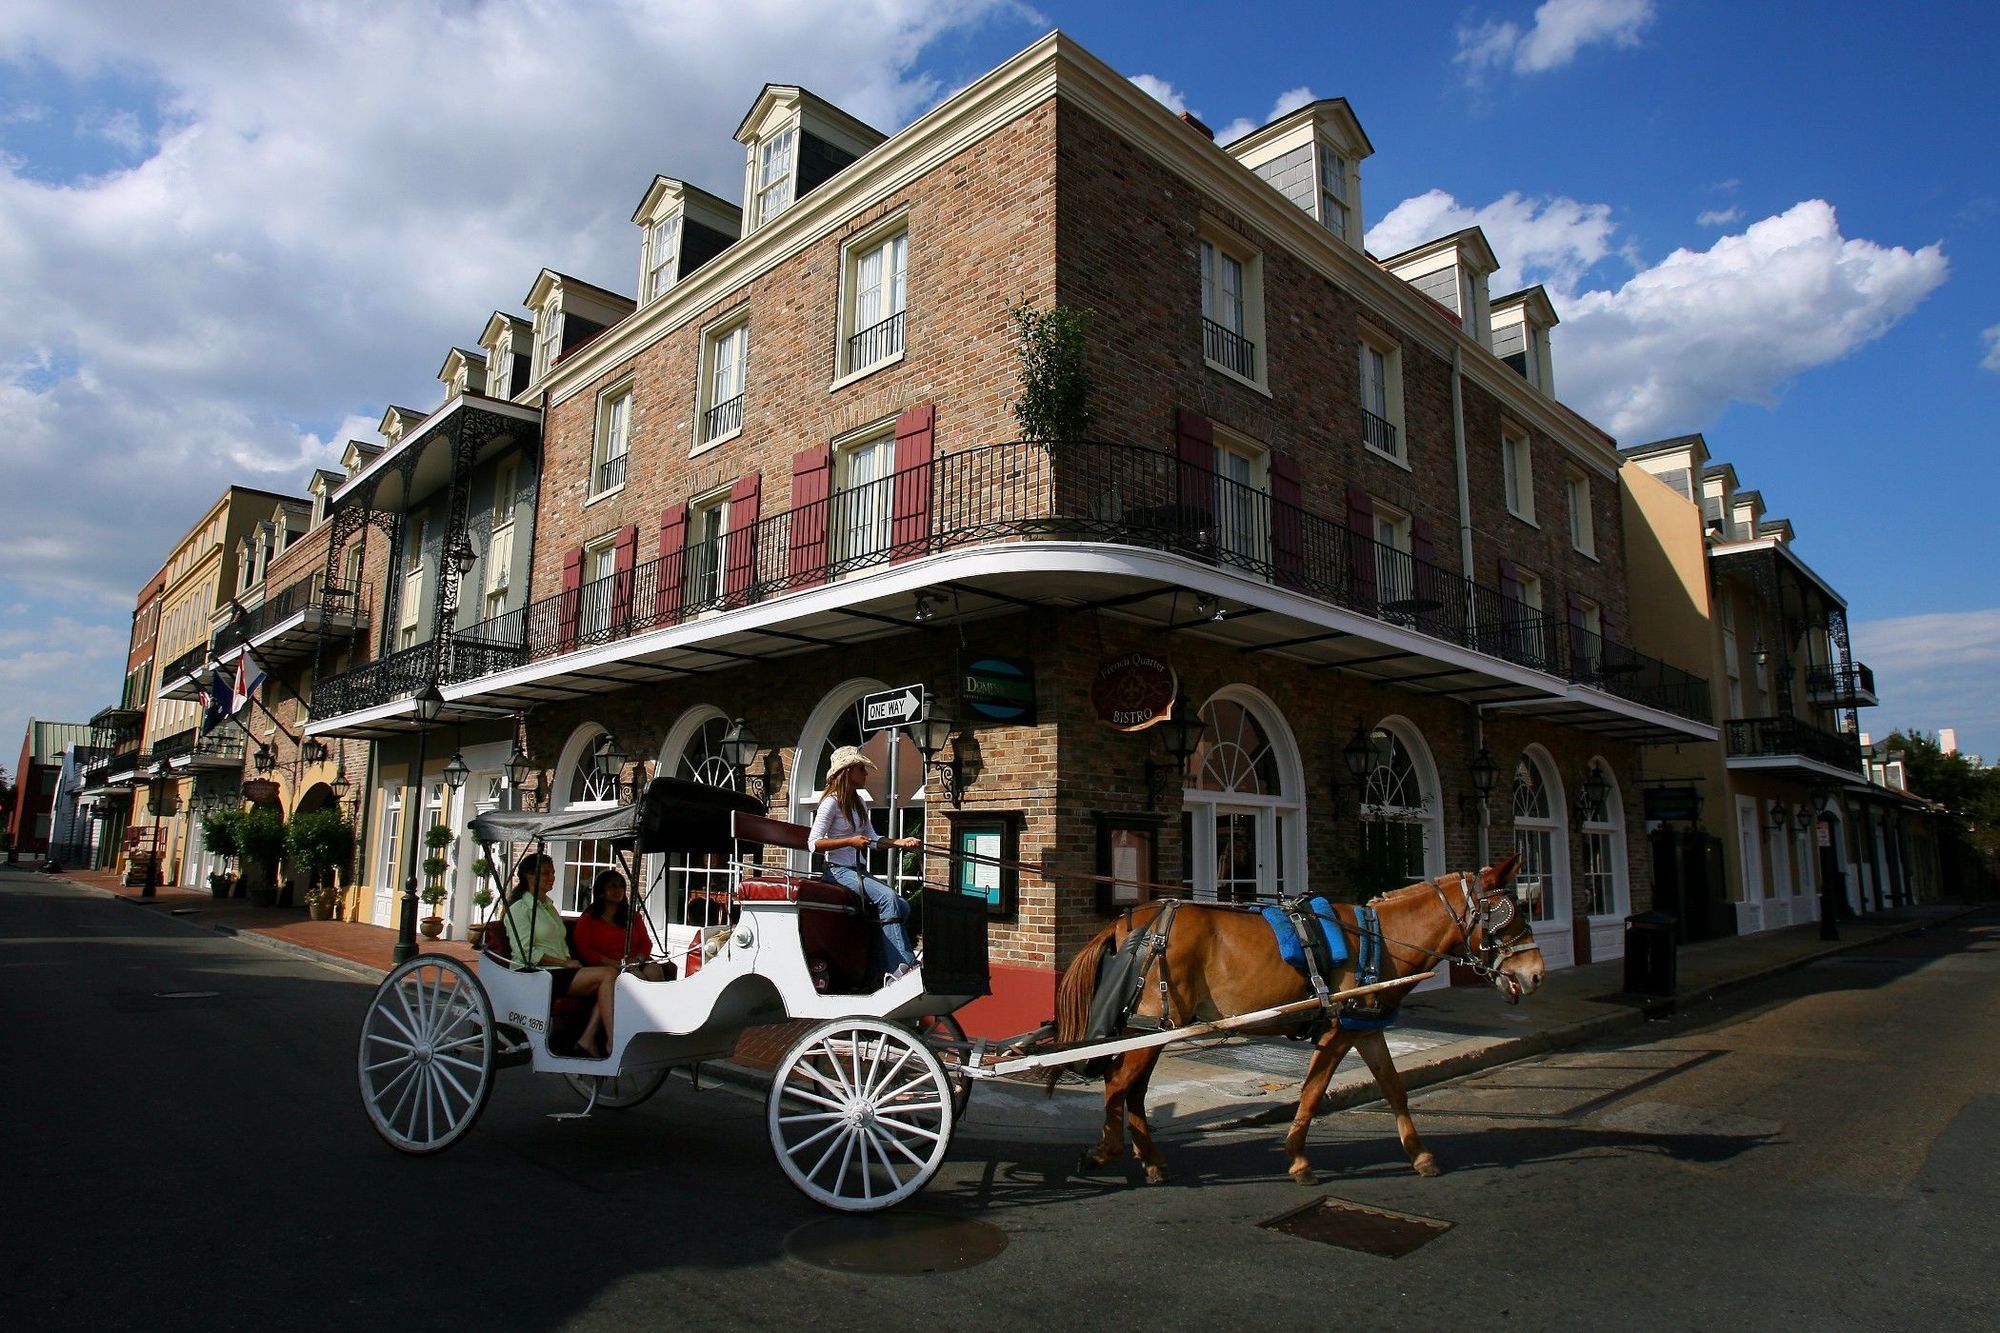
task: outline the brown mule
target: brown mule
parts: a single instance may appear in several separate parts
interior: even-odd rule
[[[1538,987],[1545,971],[1527,919],[1507,887],[1519,865],[1518,854],[1482,871],[1475,886],[1458,873],[1411,885],[1372,899],[1384,945],[1381,980],[1414,976],[1450,960],[1469,964],[1486,974],[1511,1004]],[[1311,998],[1310,982],[1282,959],[1272,929],[1257,912],[1216,904],[1180,903],[1172,920],[1165,956],[1167,1011],[1162,1011],[1159,965],[1148,969],[1135,1014],[1171,1027],[1246,1013]],[[1440,1170],[1408,1115],[1405,1091],[1381,1030],[1346,1031],[1336,1021],[1318,1041],[1286,1143],[1292,1177],[1304,1185],[1316,1181],[1304,1151],[1308,1127],[1332,1074],[1350,1046],[1361,1054],[1395,1117],[1400,1141],[1418,1174],[1434,1177]],[[1164,1158],[1153,1140],[1145,1107],[1146,1089],[1162,1051],[1156,1047],[1117,1056],[1105,1079],[1105,1119],[1101,1141],[1082,1155],[1079,1170],[1105,1167],[1123,1154],[1125,1128],[1129,1123],[1134,1154],[1151,1184],[1167,1180]],[[1161,903],[1137,907],[1099,933],[1068,965],[1058,988],[1057,1040],[1066,1043],[1084,1039],[1101,962],[1134,931],[1159,915]],[[1352,957],[1343,972],[1326,980],[1333,990],[1355,985]],[[1354,907],[1343,904],[1334,907],[1351,941],[1354,937]],[[1395,1012],[1407,990],[1385,991],[1384,1012]]]

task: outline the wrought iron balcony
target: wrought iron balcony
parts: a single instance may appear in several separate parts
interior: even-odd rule
[[[314,573],[296,581],[233,620],[215,635],[214,650],[219,655],[245,644],[255,644],[264,634],[303,614],[309,628],[315,628],[319,621],[340,617],[348,625],[359,622],[344,619],[361,615],[360,591],[351,585],[325,582],[321,574]]]
[[[904,329],[905,311],[898,312],[852,335],[848,340],[846,369],[851,372],[863,369],[901,354],[904,346]]]
[[[704,413],[702,439],[707,442],[739,430],[743,421],[744,395],[739,394],[734,397],[715,406]]]
[[[901,559],[977,545],[1040,540],[1098,541],[1180,554],[1478,652],[1700,723],[1711,719],[1707,681],[1625,646],[1589,635],[1474,580],[1350,530],[1347,526],[1151,449],[1120,445],[1008,443],[970,449],[778,514],[711,542],[702,542],[534,603],[461,634],[483,646],[452,664],[448,681],[474,680],[483,661],[496,671],[562,656],[719,610],[745,606]]]
[[[1214,320],[1203,318],[1204,356],[1208,360],[1246,378],[1255,378],[1255,344],[1235,331]]]
[[[313,691],[312,711],[316,719],[361,711],[414,696],[430,679],[435,645],[425,642],[317,682]]]
[[[1806,676],[1807,687],[1813,702],[1841,707],[1872,706],[1878,702],[1872,670],[1863,663],[1854,663],[1847,667],[1829,665],[1809,667]]]
[[[1383,453],[1400,458],[1397,440],[1397,427],[1391,422],[1363,408],[1362,412],[1363,440],[1365,444]]]
[[[199,728],[192,727],[157,738],[146,754],[145,761],[149,766],[154,763],[171,760],[191,752],[199,736]]]
[[[1857,774],[1862,772],[1859,746],[1855,738],[1823,730],[1799,719],[1785,716],[1727,720],[1725,731],[1728,757],[1741,759],[1786,758],[1804,759]]]
[[[211,655],[211,649],[206,642],[182,653],[172,660],[161,670],[158,679],[163,688],[180,679],[192,676],[206,665]]]
[[[622,454],[606,459],[598,465],[595,493],[603,493],[621,485],[625,482],[629,454]]]

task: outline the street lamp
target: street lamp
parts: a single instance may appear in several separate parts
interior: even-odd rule
[[[277,762],[274,747],[268,742],[259,743],[253,762],[258,773],[270,773],[275,767]]]
[[[926,771],[936,771],[943,791],[955,808],[961,806],[964,781],[962,738],[954,738],[951,734],[954,724],[949,717],[925,715],[913,728],[915,742],[923,756],[923,766]],[[953,756],[948,760],[939,760],[935,757],[949,743]]]
[[[159,879],[159,864],[161,855],[163,826],[158,820],[172,817],[176,809],[177,786],[164,762],[157,762],[151,767],[148,788],[148,811],[156,818],[151,827],[153,846],[142,888],[142,898],[152,898],[156,896]]]
[[[1580,788],[1580,797],[1576,811],[1579,823],[1602,822],[1605,817],[1605,804],[1611,786],[1594,762],[1587,771]]]
[[[477,560],[477,555],[469,540],[462,537],[452,553],[452,558],[461,578],[469,577]]]
[[[1795,829],[1802,834],[1808,830],[1815,820],[1807,804],[1801,803],[1795,810],[1793,821]]]
[[[316,765],[324,762],[328,756],[328,747],[318,736],[308,736],[300,744],[300,756],[307,765]]]
[[[1358,813],[1364,801],[1366,780],[1376,766],[1376,754],[1374,744],[1363,719],[1357,715],[1356,726],[1349,740],[1339,752],[1355,792]],[[1341,788],[1337,778],[1333,784],[1333,794],[1337,800]]]
[[[398,966],[416,956],[417,877],[425,831],[423,827],[423,773],[428,730],[441,713],[444,702],[435,682],[431,680],[413,697],[414,713],[417,724],[417,749],[405,805],[405,815],[410,825],[409,860],[404,888],[402,910],[391,962]]]
[[[345,770],[343,760],[336,768],[335,773],[330,785],[337,801],[344,801],[350,790],[351,784]]]
[[[1489,749],[1483,744],[1467,767],[1477,799],[1483,810],[1486,806],[1497,782],[1498,766]]]
[[[510,789],[514,794],[514,805],[516,809],[525,809],[525,790],[529,779],[536,770],[533,762],[517,737],[514,742],[506,770]]]
[[[1170,716],[1159,728],[1163,742],[1172,759],[1169,763],[1150,762],[1146,765],[1148,810],[1155,808],[1160,797],[1165,794],[1168,777],[1175,775],[1184,775],[1187,764],[1199,747],[1207,726],[1184,696],[1175,700]]]
[[[461,753],[454,753],[443,772],[444,779],[451,790],[456,793],[462,788],[469,777],[470,771]]]

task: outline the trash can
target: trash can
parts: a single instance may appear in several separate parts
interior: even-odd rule
[[[1624,924],[1625,993],[1671,997],[1677,990],[1677,917],[1659,910],[1627,915]]]

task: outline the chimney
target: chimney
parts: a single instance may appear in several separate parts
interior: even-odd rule
[[[1178,118],[1183,122],[1212,142],[1215,136],[1212,129],[1196,117],[1190,113],[1182,111]]]

